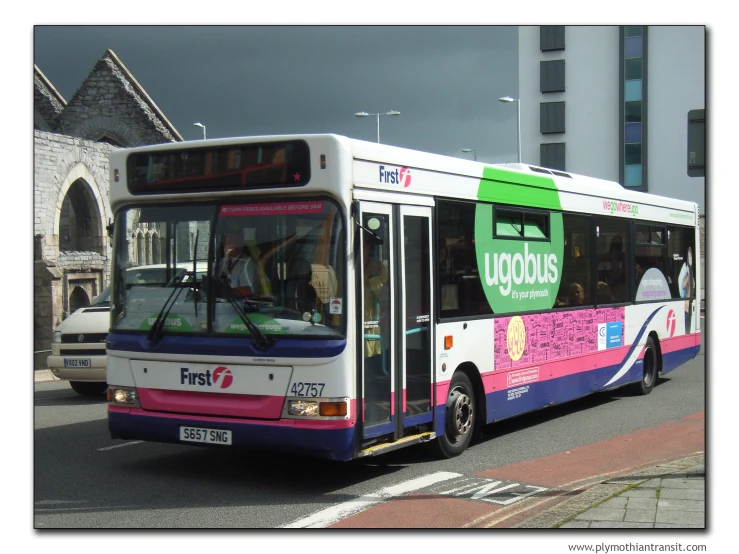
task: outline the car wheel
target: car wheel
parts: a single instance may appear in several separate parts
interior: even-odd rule
[[[74,391],[81,395],[94,397],[102,395],[107,389],[107,383],[93,382],[86,382],[70,381],[70,385]]]

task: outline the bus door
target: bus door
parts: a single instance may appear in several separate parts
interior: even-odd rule
[[[362,225],[360,245],[361,251],[359,270],[362,325],[361,340],[363,413],[363,440],[390,434],[396,440],[412,433],[411,428],[432,422],[431,398],[432,388],[432,346],[433,342],[431,320],[432,279],[431,264],[431,208],[362,202],[360,212]]]

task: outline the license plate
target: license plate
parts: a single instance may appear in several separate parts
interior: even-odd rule
[[[228,445],[232,445],[232,432],[229,430],[222,430],[202,428],[181,426],[179,432],[179,439],[183,441],[214,444]]]
[[[64,367],[72,367],[89,368],[91,367],[91,363],[90,359],[70,359],[64,358]]]

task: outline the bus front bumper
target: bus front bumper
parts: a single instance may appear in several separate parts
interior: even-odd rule
[[[232,419],[206,418],[176,414],[149,413],[139,409],[125,408],[108,405],[108,426],[112,439],[130,439],[191,445],[195,443],[180,440],[180,426],[231,431],[232,445],[219,447],[242,449],[279,451],[344,461],[353,459],[355,450],[354,427],[321,428],[317,426],[306,426],[307,421],[295,420],[281,420],[274,422],[265,422],[256,420],[236,421]]]

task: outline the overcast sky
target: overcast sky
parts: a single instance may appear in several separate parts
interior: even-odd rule
[[[417,26],[397,27],[375,26],[35,26],[33,61],[68,102],[106,50],[111,48],[186,140],[202,138],[202,129],[192,126],[195,121],[206,125],[208,138],[264,134],[330,132],[375,142],[377,117],[355,118],[355,112],[381,113],[395,110],[402,113],[399,117],[380,116],[380,138],[383,143],[461,157],[472,157],[459,151],[463,148],[476,148],[478,160],[504,162],[516,160],[516,106],[496,101],[501,96],[518,97],[517,34],[516,26]]]

